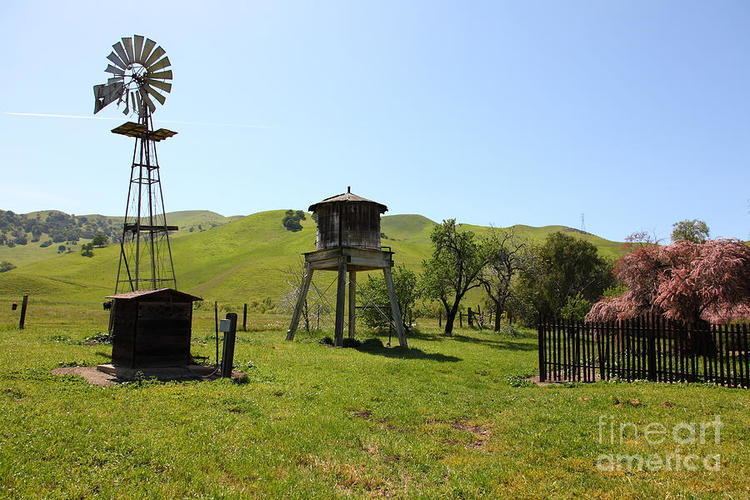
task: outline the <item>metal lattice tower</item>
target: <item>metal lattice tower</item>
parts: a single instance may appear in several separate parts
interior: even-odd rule
[[[105,71],[112,74],[105,85],[94,85],[95,105],[95,114],[110,103],[124,104],[124,115],[137,113],[139,121],[126,123],[115,128],[111,132],[133,138],[135,142],[133,152],[127,202],[120,245],[121,249],[114,293],[163,288],[176,288],[176,281],[169,237],[169,232],[178,230],[177,226],[169,226],[166,219],[156,144],[176,134],[173,130],[162,129],[154,130],[152,116],[156,108],[153,98],[163,105],[166,99],[157,89],[168,94],[171,90],[172,71],[168,69],[171,64],[163,49],[152,40],[136,34],[113,45],[113,51],[107,58],[110,62]]]

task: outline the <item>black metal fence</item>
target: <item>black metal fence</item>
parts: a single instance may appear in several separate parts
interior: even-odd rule
[[[539,321],[538,329],[540,381],[577,381],[590,382],[615,378],[623,380],[648,380],[662,382],[709,382],[731,387],[750,387],[750,332],[747,324],[688,326],[655,316],[646,316],[635,319],[613,322],[593,323],[555,319]]]

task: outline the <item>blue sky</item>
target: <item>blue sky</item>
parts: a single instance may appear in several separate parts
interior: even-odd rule
[[[617,240],[638,229],[666,237],[673,222],[690,217],[707,220],[714,236],[750,237],[750,60],[750,3],[743,1],[428,1],[261,1],[245,2],[1,2],[0,7],[0,46],[3,52],[3,76],[0,80],[0,145],[3,155],[0,207],[20,212],[52,208],[78,213],[120,214],[124,209],[132,143],[108,131],[125,119],[113,105],[96,116],[104,119],[21,116],[8,113],[28,113],[93,116],[92,85],[105,82],[106,56],[119,37],[140,33],[155,39],[169,54],[175,75],[173,93],[155,115],[155,124],[177,130],[179,135],[159,145],[167,210],[210,209],[227,215],[279,208],[302,208],[351,185],[354,192],[388,204],[392,213],[420,213],[436,220],[451,217],[474,224],[580,225],[583,212],[587,230]]]

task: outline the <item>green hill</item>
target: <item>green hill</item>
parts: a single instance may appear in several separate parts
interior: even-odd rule
[[[236,217],[226,217],[215,212],[204,210],[191,210],[189,211],[178,211],[167,213],[167,219],[170,224],[179,226],[180,230],[175,236],[184,236],[196,231],[205,231],[220,226],[238,218],[242,218],[242,216]]]
[[[205,211],[178,212],[170,215],[170,222],[187,227],[216,223],[212,229],[186,231],[172,241],[179,288],[206,298],[235,304],[266,299],[277,302],[286,290],[283,269],[299,264],[300,254],[314,249],[315,225],[309,216],[303,223],[303,230],[296,232],[287,231],[280,225],[285,210],[273,210],[238,218],[228,218]],[[0,274],[0,296],[17,297],[24,289],[50,300],[79,301],[98,301],[111,292],[117,263],[118,246],[96,249],[94,258],[84,258],[77,253],[59,254],[54,252],[31,259],[16,259],[17,269]],[[382,217],[383,245],[391,247],[396,253],[396,262],[417,269],[430,252],[430,233],[435,223],[421,215],[393,215]],[[623,253],[623,245],[561,226],[532,227],[515,226],[517,233],[538,242],[554,231],[564,231],[592,242],[607,256],[614,257]],[[334,277],[332,273],[318,273],[316,283],[321,290],[326,289]],[[461,225],[480,233],[490,229],[482,226]],[[5,250],[22,251],[17,247]],[[30,246],[27,251],[36,251]]]
[[[121,232],[122,217],[108,216],[97,214],[73,215],[55,210],[36,211],[25,214],[16,214],[0,210],[0,261],[8,261],[17,266],[25,265],[55,257],[59,252],[59,247],[63,245],[65,252],[79,253],[81,244],[88,242],[96,234],[103,234],[112,239],[116,238]],[[170,224],[180,226],[180,231],[173,234],[174,238],[212,229],[242,217],[242,216],[227,217],[208,210],[197,210],[193,211],[179,211],[166,213]]]

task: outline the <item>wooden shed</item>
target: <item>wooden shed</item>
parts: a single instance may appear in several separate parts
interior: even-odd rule
[[[112,301],[112,364],[118,367],[134,368],[187,366],[191,360],[190,350],[193,302],[203,299],[192,295],[169,288],[138,291],[108,296]]]

